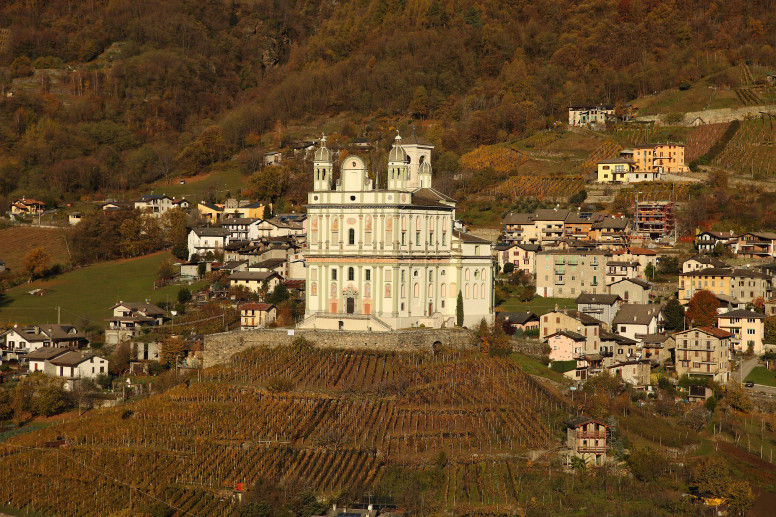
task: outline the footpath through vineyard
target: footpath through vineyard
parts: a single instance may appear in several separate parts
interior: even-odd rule
[[[334,350],[299,346],[273,349],[259,348],[244,351],[227,364],[203,371],[197,381],[179,385],[164,394],[120,407],[97,411],[84,418],[16,437],[0,445],[3,466],[9,475],[0,486],[0,496],[12,506],[50,515],[101,515],[154,502],[166,502],[177,515],[230,515],[236,506],[231,494],[237,482],[252,486],[260,477],[280,482],[302,481],[322,496],[341,491],[356,497],[375,486],[386,464],[425,469],[441,451],[450,458],[445,473],[447,505],[518,506],[517,476],[529,451],[547,449],[557,442],[560,422],[568,410],[544,385],[537,383],[508,358],[493,358],[472,352],[447,352],[416,354]],[[68,446],[51,448],[44,445],[62,436]],[[289,391],[269,391],[284,383],[294,387]]]

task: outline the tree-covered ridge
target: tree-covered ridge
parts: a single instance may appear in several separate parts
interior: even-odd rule
[[[0,201],[27,193],[51,202],[97,192],[127,191],[176,174],[209,171],[214,165],[237,155],[235,166],[248,175],[256,168],[258,148],[289,143],[283,132],[272,130],[345,112],[356,113],[354,133],[369,132],[374,119],[433,119],[435,123],[425,136],[436,144],[443,169],[458,167],[457,158],[479,146],[502,142],[564,119],[568,103],[618,103],[704,78],[716,85],[737,85],[741,79],[729,66],[744,62],[776,67],[776,17],[771,0],[753,2],[629,0],[572,1],[376,0],[214,1],[172,0],[161,2],[127,0],[72,2],[63,0],[9,1],[0,6],[0,24],[11,31],[8,53],[0,56],[0,87],[15,94],[0,101]]]

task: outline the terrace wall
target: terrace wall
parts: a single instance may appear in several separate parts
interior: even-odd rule
[[[296,337],[303,336],[317,347],[326,348],[357,349],[368,349],[382,351],[432,351],[435,345],[459,349],[474,348],[475,334],[470,330],[458,328],[448,329],[415,329],[384,332],[321,330],[311,329],[307,330],[295,329],[292,335],[288,329],[264,329],[244,331],[235,331],[204,336],[203,366],[208,367],[228,361],[235,354],[250,347],[261,346],[289,346]]]

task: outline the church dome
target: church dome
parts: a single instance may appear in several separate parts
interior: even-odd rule
[[[390,162],[398,162],[407,163],[407,154],[401,145],[401,136],[397,133],[393,146],[389,153],[388,160]]]
[[[330,162],[332,161],[333,154],[326,146],[326,142],[327,140],[324,134],[321,139],[320,143],[320,147],[315,151],[314,158],[315,161]]]

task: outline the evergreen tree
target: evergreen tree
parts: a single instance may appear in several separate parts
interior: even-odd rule
[[[457,325],[459,326],[463,326],[464,316],[464,312],[462,292],[460,290],[457,299],[456,311]]]
[[[665,328],[671,330],[679,329],[683,327],[684,315],[684,309],[676,298],[671,298],[666,305],[663,310],[665,321]]]

